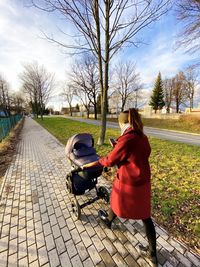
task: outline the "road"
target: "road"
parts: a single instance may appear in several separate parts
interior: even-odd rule
[[[144,131],[146,135],[154,137],[161,139],[168,140],[172,141],[179,142],[192,145],[200,146],[200,134],[194,134],[176,131],[162,129],[150,127],[144,127]],[[83,122],[90,123],[88,124],[100,125],[100,121],[86,119],[80,118],[73,118],[66,116],[62,116],[69,119],[76,120]],[[107,122],[107,127],[110,128],[114,128],[119,129],[118,123],[112,122]]]

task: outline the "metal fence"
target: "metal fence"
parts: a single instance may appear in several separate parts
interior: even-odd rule
[[[11,129],[12,128],[13,128],[22,117],[22,115],[21,115],[17,114],[19,115],[15,115],[5,118],[0,118],[0,142],[8,135]]]

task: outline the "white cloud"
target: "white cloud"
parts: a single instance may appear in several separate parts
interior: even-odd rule
[[[44,26],[44,28],[49,28],[55,31],[54,22],[46,14],[34,9],[21,7],[18,5],[10,1],[0,1],[0,8],[1,11],[0,16],[0,71],[11,85],[11,88],[15,90],[19,89],[20,85],[20,80],[17,75],[24,70],[22,64],[34,61],[38,61],[39,64],[43,64],[48,71],[55,73],[56,79],[64,79],[66,75],[66,70],[69,66],[70,60],[66,55],[62,54],[60,48],[54,44],[50,43],[45,39],[41,38],[42,34],[40,29]]]
[[[172,36],[158,36],[148,49],[146,53],[144,52],[142,56],[140,54],[140,58],[137,62],[137,67],[140,73],[141,73],[141,77],[143,82],[147,87],[152,86],[157,76],[159,71],[161,72],[163,78],[175,76],[177,72],[181,70],[185,64],[191,62],[192,58],[190,54],[185,54],[182,49],[174,51],[174,40]]]

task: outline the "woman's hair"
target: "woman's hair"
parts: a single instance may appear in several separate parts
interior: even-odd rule
[[[141,120],[141,117],[137,109],[135,108],[130,108],[130,109],[123,112],[124,113],[128,113],[128,121],[131,126],[134,130],[134,131],[140,135],[143,135],[143,124]]]

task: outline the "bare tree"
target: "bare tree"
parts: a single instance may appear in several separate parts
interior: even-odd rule
[[[185,24],[183,25],[182,29],[184,30],[180,32],[179,36],[178,47],[181,45],[187,48],[187,51],[192,53],[199,52],[200,46],[200,22],[199,24],[200,18],[200,1],[198,0],[179,0],[175,2],[177,3],[176,4],[177,10],[176,8],[177,19]]]
[[[23,112],[25,108],[25,100],[23,96],[22,92],[18,91],[18,92],[13,93],[12,100],[12,107],[15,111],[17,114],[18,112],[18,114]]]
[[[180,105],[185,103],[186,102],[188,98],[187,91],[187,86],[185,76],[183,72],[181,71],[173,78],[172,83],[173,81],[173,97],[176,107],[176,112],[179,113],[180,109]]]
[[[80,99],[87,111],[87,116],[89,116],[90,107],[93,106],[94,110],[95,119],[97,119],[97,97],[100,92],[99,81],[97,62],[95,58],[91,55],[87,53],[87,54],[78,60],[72,65],[72,69],[70,73],[69,74],[71,81],[73,85],[77,90],[77,95]]]
[[[9,88],[8,82],[4,79],[3,75],[0,74],[0,109],[1,109],[9,115],[10,115],[11,109],[11,94]]]
[[[83,64],[84,71],[85,75],[87,88],[88,92],[88,98],[94,109],[94,118],[97,119],[97,98],[100,92],[100,86],[98,72],[98,66],[96,58],[94,56],[88,55],[90,56],[85,57]]]
[[[64,99],[68,103],[70,112],[70,116],[72,116],[72,103],[73,99],[76,94],[76,90],[72,84],[65,84],[65,85],[61,94],[61,95]]]
[[[121,104],[121,111],[124,111],[124,109],[128,101],[132,101],[136,100],[134,106],[137,107],[138,93],[138,92],[141,88],[139,73],[136,72],[136,67],[135,63],[131,62],[132,61],[122,62],[122,61],[115,65],[115,82],[113,86],[114,86],[115,94],[118,94]]]
[[[163,82],[163,86],[164,100],[167,113],[171,112],[170,111],[170,108],[173,101],[174,85],[174,80],[171,78],[165,78]]]
[[[24,69],[23,73],[20,74],[21,81],[22,79],[24,92],[28,95],[30,103],[32,107],[33,112],[37,114],[37,118],[40,113],[42,120],[43,118],[43,113],[46,105],[52,92],[54,85],[54,75],[48,72],[47,71],[44,66],[39,66],[37,62],[32,62],[34,63],[24,65]]]
[[[109,86],[108,82],[109,78],[109,67],[111,58],[121,49],[128,45],[138,46],[139,42],[136,38],[136,35],[144,28],[157,20],[168,10],[169,6],[170,0],[136,0],[132,1],[124,0],[103,0],[92,0],[88,1],[76,0],[69,1],[63,0],[31,0],[32,4],[36,7],[48,12],[59,12],[66,20],[71,22],[78,34],[73,37],[72,41],[75,41],[71,44],[67,44],[60,41],[56,41],[55,38],[47,36],[48,39],[59,44],[75,53],[79,53],[88,51],[92,51],[95,56],[98,60],[99,77],[101,92],[101,128],[98,143],[100,145],[104,143],[106,127],[107,101],[108,90]]]
[[[197,66],[195,65],[190,65],[184,70],[185,80],[186,78],[186,83],[187,93],[189,101],[190,111],[193,107],[194,103],[194,99],[195,89],[198,83],[198,78],[199,72],[198,74]]]

